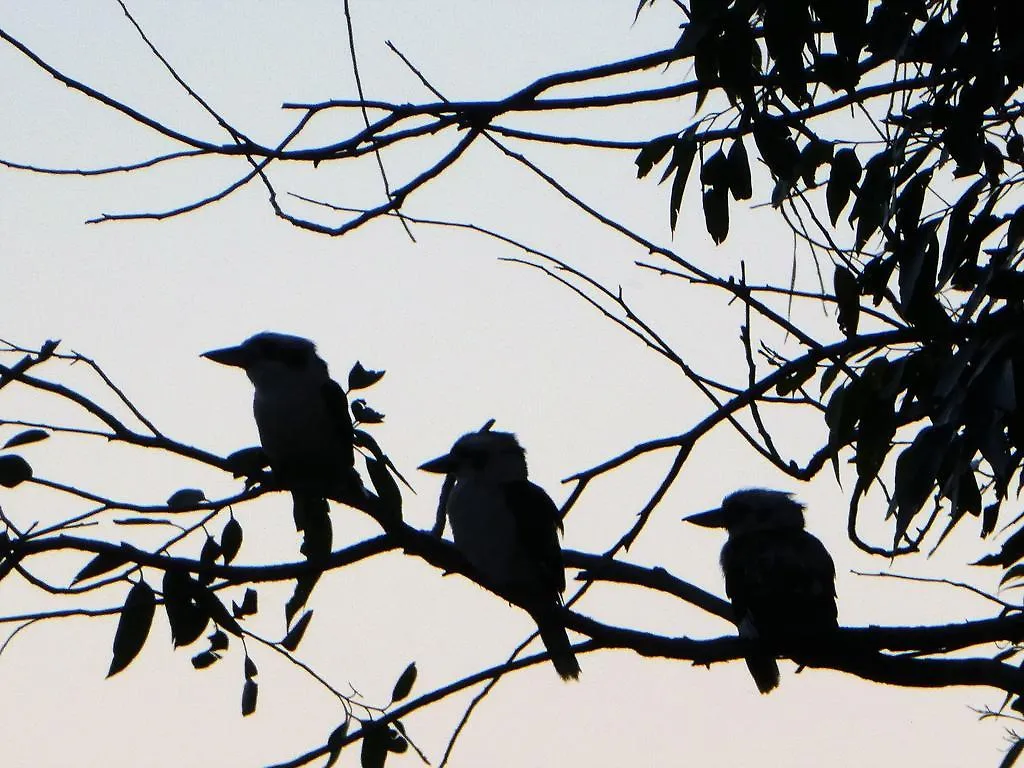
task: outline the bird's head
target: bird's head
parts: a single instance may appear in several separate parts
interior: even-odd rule
[[[318,357],[314,343],[307,338],[268,331],[254,335],[239,345],[205,352],[201,356],[221,364],[242,368],[256,387],[273,386],[276,382],[301,378],[324,379],[327,374],[326,364]]]
[[[479,477],[495,482],[506,482],[527,479],[527,466],[524,451],[513,433],[494,431],[481,431],[467,434],[459,438],[448,453],[423,464],[419,468],[425,471],[453,475],[458,478]]]
[[[793,529],[798,530],[804,527],[803,505],[794,499],[788,492],[765,489],[744,489],[728,495],[723,501],[721,507],[686,517],[684,521],[707,527],[725,528],[733,536],[760,531]]]

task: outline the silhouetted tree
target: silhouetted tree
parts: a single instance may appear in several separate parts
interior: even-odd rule
[[[564,517],[595,479],[652,452],[673,451],[672,465],[631,526],[607,552],[565,552],[566,566],[582,571],[584,585],[609,580],[661,592],[728,619],[730,606],[662,569],[636,566],[618,557],[638,536],[698,442],[716,426],[728,422],[782,476],[803,481],[852,461],[856,476],[849,492],[848,539],[866,552],[893,559],[938,546],[964,519],[975,518],[982,538],[1003,525],[1008,534],[980,564],[1000,568],[1004,585],[1024,578],[1024,519],[1006,514],[1006,501],[1019,493],[1024,442],[1024,198],[1024,137],[1019,128],[1024,92],[1024,6],[1017,0],[696,0],[675,3],[682,31],[666,28],[664,48],[630,59],[547,75],[496,101],[460,101],[394,49],[432,93],[419,104],[358,99],[283,105],[295,118],[292,129],[270,144],[255,142],[246,126],[230,125],[164,62],[188,93],[212,115],[227,138],[217,143],[166,124],[60,71],[3,30],[0,37],[56,79],[167,139],[170,149],[160,157],[87,172],[144,174],[155,165],[235,157],[241,169],[234,183],[169,210],[103,214],[96,221],[172,217],[212,204],[251,182],[264,185],[273,213],[298,227],[336,237],[385,217],[398,217],[405,227],[456,226],[505,243],[521,260],[565,285],[677,369],[711,404],[706,417],[681,434],[659,436],[574,475]],[[155,610],[166,610],[176,645],[192,645],[210,629],[209,646],[192,658],[196,668],[215,663],[237,637],[294,653],[310,617],[297,614],[312,575],[394,549],[448,571],[473,575],[451,544],[401,521],[401,498],[389,460],[365,428],[377,412],[356,414],[356,442],[383,508],[380,534],[312,560],[257,567],[234,562],[244,532],[230,510],[274,488],[255,452],[222,457],[177,441],[157,429],[89,359],[59,352],[55,342],[34,350],[9,345],[0,386],[31,389],[73,403],[100,426],[6,420],[25,429],[8,441],[0,460],[0,485],[32,482],[96,505],[54,526],[20,531],[7,517],[0,543],[0,578],[20,576],[56,595],[74,596],[121,584],[121,601],[105,609],[72,608],[73,613],[120,614],[109,673],[124,669],[144,644]],[[680,293],[708,286],[744,308],[738,356],[747,373],[739,384],[698,373],[619,291],[558,257],[474,222],[423,220],[404,209],[411,197],[456,166],[471,145],[487,143],[644,254],[635,267],[679,280]],[[743,269],[710,268],[618,221],[529,157],[534,144],[575,152],[630,152],[640,178],[667,181],[668,230],[675,229],[687,186],[697,189],[708,233],[717,244],[727,240],[741,201],[766,202],[794,233],[793,267],[810,264],[819,276],[817,291],[786,282],[751,284]],[[993,596],[991,619],[935,626],[844,628],[804,663],[903,686],[982,685],[1003,693],[1010,708],[1024,712],[1024,673],[1015,663],[1024,629],[1021,605]],[[208,500],[200,490],[182,489],[164,503],[141,507],[88,490],[33,477],[19,446],[71,432],[172,454],[246,479],[231,497]],[[542,659],[513,659],[411,700],[416,667],[407,667],[383,708],[347,701],[345,722],[317,748],[288,763],[299,766],[361,739],[363,765],[374,766],[409,746],[400,718],[451,693]],[[706,664],[745,657],[746,645],[734,636],[695,641],[604,624],[573,610],[571,600],[562,618],[582,638],[576,653],[608,647]],[[279,194],[273,171],[281,162],[344,165],[376,156],[384,181],[385,195],[357,211],[303,193]],[[611,141],[587,130],[586,115],[614,106],[629,108],[684,98],[696,111],[666,134]],[[286,636],[278,641],[257,637],[245,625],[262,583],[297,580]],[[76,530],[83,522],[133,512],[116,523],[173,526],[162,546],[141,548]],[[60,359],[92,365],[116,405],[130,409],[132,424],[112,415],[112,406],[60,384]],[[314,117],[361,110],[365,126],[322,145],[293,149]],[[802,459],[789,454],[777,414],[796,410],[820,419],[818,447]],[[80,553],[84,565],[69,585],[50,583],[33,574],[34,559],[54,550]],[[449,142],[397,183],[385,175],[390,151],[424,140]],[[824,305],[835,320],[826,328],[809,327],[791,310],[803,304]],[[862,507],[892,522],[882,542],[862,535]],[[581,118],[576,132],[529,127],[570,109]],[[246,654],[243,714],[256,706],[256,669]],[[5,165],[41,174],[78,170],[25,165],[6,158]],[[349,377],[348,392],[373,383],[358,365]],[[19,626],[68,612],[68,608],[14,618]],[[635,75],[654,72],[661,79],[655,87],[636,87]],[[204,540],[199,558],[176,554],[197,539]],[[571,84],[574,96],[548,95]]]

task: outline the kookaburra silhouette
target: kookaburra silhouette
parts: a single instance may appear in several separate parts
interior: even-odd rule
[[[313,342],[302,337],[262,331],[237,346],[205,352],[203,357],[225,365],[242,368],[255,387],[253,409],[262,447],[272,470],[275,483],[294,494],[296,501],[296,523],[300,524],[300,500],[332,498],[347,504],[363,498],[364,490],[354,465],[353,428],[346,395],[341,386],[330,378],[326,363],[318,356]]]
[[[537,624],[540,636],[559,675],[564,679],[577,679],[580,669],[559,615],[565,583],[564,569],[558,534],[561,524],[557,506],[543,489],[529,481],[525,453],[512,433],[481,430],[461,437],[447,454],[421,465],[420,469],[448,475],[440,504],[451,525],[455,544],[469,563],[481,583],[525,608]]]
[[[803,505],[786,492],[762,489],[739,490],[726,497],[720,508],[690,516],[683,520],[707,527],[726,528],[729,537],[719,556],[727,593],[732,603],[739,635],[756,644],[757,650],[749,653],[745,662],[761,693],[768,693],[778,685],[780,677],[775,655],[789,652],[797,656],[812,653],[828,633],[838,628],[835,592],[835,568],[831,557],[820,541],[804,529]]]

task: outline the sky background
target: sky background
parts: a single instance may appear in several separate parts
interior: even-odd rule
[[[560,503],[570,491],[560,480],[647,439],[684,432],[709,412],[709,404],[671,367],[547,276],[499,259],[523,253],[471,233],[416,225],[413,244],[395,220],[380,220],[338,240],[301,231],[274,217],[261,186],[251,185],[219,203],[168,221],[84,224],[102,213],[166,210],[215,192],[243,172],[243,161],[201,160],[95,179],[0,170],[0,337],[31,347],[51,337],[98,361],[148,417],[177,439],[223,454],[257,441],[244,375],[201,359],[198,354],[268,328],[312,337],[340,381],[355,360],[388,373],[366,396],[388,419],[373,432],[418,491],[404,502],[409,523],[430,527],[440,481],[414,469],[490,418],[518,433],[528,452],[532,477]],[[1004,745],[1003,724],[978,721],[975,709],[1001,703],[993,692],[967,689],[923,692],[884,687],[832,672],[784,668],[781,689],[761,698],[741,662],[704,669],[601,651],[581,657],[581,682],[563,685],[546,664],[505,679],[477,712],[451,758],[454,766],[643,766],[997,765]],[[16,636],[0,657],[0,709],[6,766],[259,765],[282,761],[322,744],[344,715],[336,699],[298,669],[255,646],[261,697],[254,716],[239,717],[243,657],[237,647],[210,670],[193,671],[187,650],[172,651],[165,618],[159,611],[147,647],[126,671],[106,681],[115,619],[41,622]],[[631,25],[635,4],[616,3],[378,2],[352,6],[365,95],[397,102],[433,99],[384,43],[390,39],[449,99],[501,98],[548,71],[585,67],[672,45],[680,19],[671,2],[660,2]],[[500,661],[531,631],[528,618],[472,584],[396,554],[326,575],[309,604],[316,612],[298,655],[331,683],[382,703],[407,662],[418,662],[415,695]],[[992,589],[997,575],[960,567],[993,548],[965,525],[937,555],[893,563],[859,554],[845,538],[846,492],[828,472],[807,486],[782,479],[724,426],[702,441],[628,557],[723,594],[717,559],[723,536],[678,522],[739,487],[761,485],[794,491],[809,504],[808,526],[834,554],[843,625],[938,623],[992,615],[990,604],[951,588],[858,576],[853,571],[953,575]],[[263,142],[278,141],[297,119],[280,104],[356,97],[341,2],[197,2],[132,2],[131,13],[180,74],[230,122]],[[407,202],[406,213],[491,226],[616,286],[691,365],[742,382],[741,311],[719,293],[639,270],[632,263],[648,255],[582,215],[522,168],[479,141],[452,171]],[[0,27],[62,71],[180,130],[223,142],[225,136],[152,58],[115,1],[0,5]],[[788,280],[793,239],[768,210],[735,208],[729,240],[717,249],[705,233],[695,190],[689,189],[674,237],[668,229],[667,189],[636,180],[632,154],[515,145],[595,206],[703,266],[732,274],[744,260],[751,280]],[[175,148],[170,143],[57,83],[9,45],[0,45],[1,159],[43,166],[89,168],[134,161]],[[155,504],[180,487],[202,487],[211,497],[236,487],[203,467],[80,439],[61,438],[23,449],[39,476]],[[564,546],[601,552],[631,524],[672,457],[658,454],[594,483],[566,521]],[[673,600],[600,585],[578,607],[600,620],[697,638],[724,635],[730,626]],[[371,162],[271,168],[276,187],[345,206],[380,204],[380,178]],[[678,128],[692,117],[692,100],[515,123],[642,140]],[[238,563],[294,560],[298,552],[287,499],[279,494],[235,511],[246,533]],[[21,524],[55,522],[82,509],[74,500],[31,486],[0,494],[4,512]],[[469,696],[460,695],[407,719],[410,734],[436,764]],[[384,156],[394,183],[409,178],[459,138],[443,135]],[[784,448],[802,460],[822,439],[816,418],[777,415]],[[77,418],[8,387],[0,400],[0,418]],[[8,578],[0,584],[0,613],[12,614],[52,607],[38,592]],[[286,587],[261,588],[257,630],[280,638]],[[314,144],[358,130],[358,114],[331,114],[313,124],[305,142]],[[374,534],[374,527],[351,509],[335,510],[336,545]],[[100,394],[82,366],[46,365],[44,375]],[[833,335],[835,322],[817,306],[794,309],[794,319]],[[57,557],[47,572],[68,579],[83,562]],[[143,542],[148,533],[108,525],[96,533]],[[813,290],[816,273],[802,263],[797,280]],[[123,601],[122,585],[97,598],[104,605]],[[885,542],[886,528],[866,522],[864,535]],[[291,211],[328,215],[289,199]],[[664,82],[659,70],[634,84]],[[339,764],[359,764],[355,748]]]

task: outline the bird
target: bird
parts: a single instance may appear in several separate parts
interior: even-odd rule
[[[556,670],[563,680],[578,679],[580,668],[559,615],[566,581],[558,534],[562,526],[557,506],[544,490],[529,480],[525,452],[513,433],[483,430],[460,436],[448,453],[421,465],[420,470],[447,475],[439,506],[450,522],[455,545],[468,562],[480,583],[523,607],[538,625],[539,634]]]
[[[721,551],[720,562],[739,635],[755,643],[757,649],[746,654],[746,664],[760,692],[769,693],[779,685],[778,652],[810,655],[827,635],[838,628],[835,583],[835,565],[824,545],[804,528],[804,506],[788,492],[757,488],[740,490],[726,496],[719,508],[686,517],[685,521],[707,527],[726,528],[729,537]]]
[[[204,352],[202,357],[224,365],[242,368],[254,386],[253,411],[263,451],[271,468],[274,482],[281,488],[292,492],[295,502],[296,525],[301,530],[315,519],[325,521],[326,498],[357,505],[366,493],[354,464],[354,431],[345,390],[330,377],[327,364],[318,356],[315,345],[310,339],[266,330],[255,335],[238,345]]]

